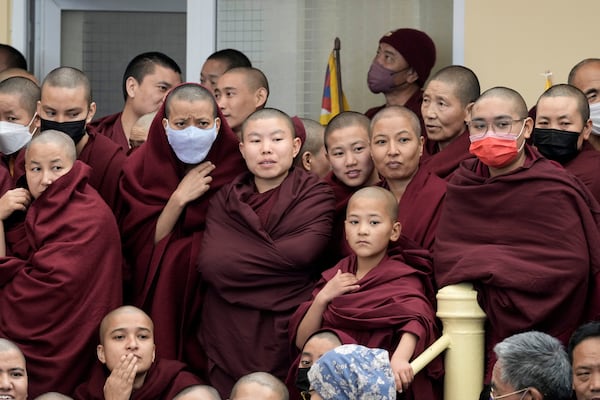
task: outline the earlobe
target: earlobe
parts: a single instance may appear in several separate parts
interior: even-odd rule
[[[533,128],[533,122],[532,118],[528,117],[526,117],[525,122],[524,132],[523,134],[525,138],[525,139],[529,139],[531,136],[531,135]]]
[[[137,82],[136,79],[131,76],[127,78],[126,83],[126,88],[127,94],[129,98],[135,98],[135,90],[137,86]]]
[[[215,122],[217,133],[220,129],[221,125],[221,121],[219,117],[215,118]]]
[[[390,241],[394,241],[394,242],[398,240],[400,236],[401,232],[401,226],[400,222],[395,222],[393,225],[392,232],[390,237]]]
[[[593,123],[591,119],[588,119],[588,120],[584,126],[583,130],[582,131],[582,136],[584,140],[588,140],[592,131]]]
[[[297,157],[295,156],[299,153],[301,146],[301,140],[299,137],[295,137],[293,140],[293,157]]]
[[[168,120],[167,118],[163,118],[162,121],[163,126],[166,131],[168,124]]]
[[[303,168],[308,171],[311,171],[311,156],[310,152],[306,151],[301,155],[301,160]]]
[[[417,72],[411,67],[409,72],[407,75],[407,81],[408,83],[412,83],[417,81],[419,77]]]
[[[92,102],[89,107],[88,114],[86,118],[86,123],[90,123],[92,120],[96,112],[96,109],[97,107],[95,102]]]
[[[267,100],[267,91],[263,86],[256,91],[256,108],[258,109],[264,107],[265,104]]]

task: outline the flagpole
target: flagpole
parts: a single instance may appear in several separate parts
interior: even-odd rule
[[[341,71],[340,52],[341,46],[339,37],[336,37],[334,41],[334,55],[337,73],[336,75],[337,79],[338,94],[338,104],[340,112],[344,111],[343,102],[343,95],[342,84]]]

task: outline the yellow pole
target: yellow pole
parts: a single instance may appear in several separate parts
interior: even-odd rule
[[[0,43],[11,44],[12,40],[11,29],[11,12],[12,0],[0,0]]]
[[[444,336],[450,335],[450,344],[445,354],[444,400],[477,400],[483,387],[484,361],[484,323],[486,316],[477,303],[477,293],[468,282],[445,287],[439,290],[437,295],[438,305],[437,315],[441,319],[443,324]]]

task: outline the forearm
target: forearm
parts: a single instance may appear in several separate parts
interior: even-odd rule
[[[417,336],[408,332],[402,334],[400,341],[393,354],[391,358],[395,358],[406,361],[408,362],[412,357],[414,353],[416,346],[418,338]]]
[[[4,229],[4,225],[3,221],[0,220],[0,257],[5,257],[6,255],[6,242]]]
[[[173,194],[162,211],[157,221],[156,226],[154,240],[154,244],[158,243],[166,236],[171,233],[185,206],[182,202],[178,201],[176,196]]]
[[[311,334],[321,328],[323,314],[327,307],[328,303],[320,300],[315,299],[307,311],[299,325],[298,328],[295,342],[298,349],[302,349],[306,341]]]

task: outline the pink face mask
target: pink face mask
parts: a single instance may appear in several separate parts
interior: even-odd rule
[[[471,144],[469,149],[470,153],[474,155],[483,163],[489,167],[499,169],[505,167],[515,160],[525,145],[525,140],[520,147],[517,147],[518,138],[523,134],[524,123],[520,132],[517,136],[502,134],[498,134],[492,131],[490,131],[483,135],[470,135]]]
[[[387,93],[391,91],[391,90],[404,84],[405,82],[398,85],[394,83],[393,75],[409,69],[410,67],[405,68],[399,71],[393,71],[386,68],[382,66],[377,62],[373,61],[369,70],[367,80],[368,86],[371,92],[376,93]]]

